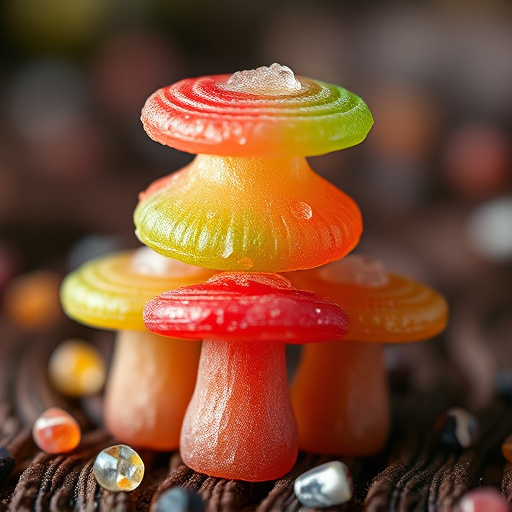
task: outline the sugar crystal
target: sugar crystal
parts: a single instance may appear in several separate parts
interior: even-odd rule
[[[364,287],[374,288],[383,287],[389,284],[389,277],[382,263],[367,256],[352,255],[329,264],[322,268],[320,271],[322,278],[328,281],[337,283],[348,284]]]
[[[289,67],[274,63],[270,67],[264,66],[255,69],[236,72],[221,86],[225,90],[250,94],[274,96],[283,96],[296,93],[302,89],[301,82],[296,79],[294,73]]]

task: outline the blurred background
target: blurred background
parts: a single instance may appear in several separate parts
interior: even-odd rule
[[[376,122],[366,141],[358,147],[311,159],[312,168],[356,198],[364,215],[365,232],[358,250],[383,260],[391,270],[428,282],[448,296],[452,316],[447,334],[435,343],[436,356],[451,362],[448,367],[475,409],[484,407],[492,396],[496,374],[503,376],[512,362],[512,145],[512,5],[501,0],[437,0],[408,2],[281,0],[203,2],[195,0],[4,0],[1,5],[0,128],[0,291],[5,315],[21,329],[41,329],[58,310],[57,293],[60,277],[84,261],[103,252],[138,246],[131,219],[138,193],[154,180],[181,168],[193,157],[153,143],[144,133],[138,116],[145,99],[156,89],[183,78],[207,74],[228,73],[278,62],[289,66],[298,74],[340,84],[362,96],[372,111]],[[431,350],[423,345],[388,349],[389,369],[416,364],[413,379],[417,386],[428,386],[433,376],[422,373],[421,361]],[[39,289],[47,306],[49,289],[55,298],[52,313],[37,305],[27,312],[28,296],[34,302]]]

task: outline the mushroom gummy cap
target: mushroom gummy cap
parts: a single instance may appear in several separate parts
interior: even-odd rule
[[[161,294],[146,305],[144,312],[144,320],[147,328],[155,333],[179,338],[242,341],[283,341],[289,343],[301,343],[316,342],[339,339],[346,333],[348,318],[345,312],[337,305],[312,293],[295,289],[287,279],[275,274],[251,273],[220,273],[205,283],[181,288]]]
[[[148,255],[148,248],[142,248],[135,251],[120,252],[99,257],[84,264],[65,278],[61,288],[61,302],[67,315],[84,324],[107,329],[130,330],[145,330],[141,314],[145,303],[151,298],[166,290],[205,281],[212,275],[212,271],[171,260],[167,266],[159,269]]]
[[[142,111],[141,119],[148,135],[156,141],[186,152],[228,156],[284,157],[318,155],[352,146],[364,140],[373,123],[371,113],[361,98],[338,86],[297,76],[287,67],[274,64],[268,68],[264,67],[228,75],[207,76],[183,80],[155,92],[147,101]],[[276,87],[276,79],[280,76],[285,78],[285,85],[291,83],[293,87]]]
[[[351,320],[345,340],[393,343],[418,341],[430,338],[440,333],[446,326],[448,311],[446,300],[438,293],[426,285],[398,275],[388,274],[380,263],[365,257],[354,255],[315,269],[291,273],[290,278],[294,285],[326,297],[338,304],[346,310]]]

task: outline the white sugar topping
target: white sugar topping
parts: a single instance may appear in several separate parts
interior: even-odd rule
[[[352,255],[329,264],[322,268],[320,271],[322,278],[333,283],[351,284],[363,287],[376,288],[386,286],[389,282],[389,277],[382,263],[367,256]]]
[[[194,266],[175,259],[163,256],[157,253],[148,247],[142,247],[136,250],[131,260],[131,267],[133,271],[139,274],[152,276],[171,277],[181,277],[189,275],[199,274],[204,270],[200,267]]]
[[[249,94],[275,96],[288,95],[295,93],[301,90],[301,84],[295,77],[294,73],[289,67],[281,65],[277,63],[273,63],[270,67],[264,66],[251,70],[240,71],[233,74],[221,87],[226,90],[236,92],[240,92]]]

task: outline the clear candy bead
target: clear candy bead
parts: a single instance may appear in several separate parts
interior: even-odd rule
[[[113,492],[132,491],[138,487],[142,480],[144,475],[144,464],[141,458],[133,449],[126,445],[120,445],[112,446],[103,450],[96,458],[93,468],[94,475],[99,485],[104,488]]]
[[[294,484],[294,491],[297,498],[301,504],[311,508],[320,508],[329,507],[347,502],[351,499],[353,491],[352,486],[352,479],[348,467],[340,461],[333,461],[318,466],[304,473],[298,477]]]

